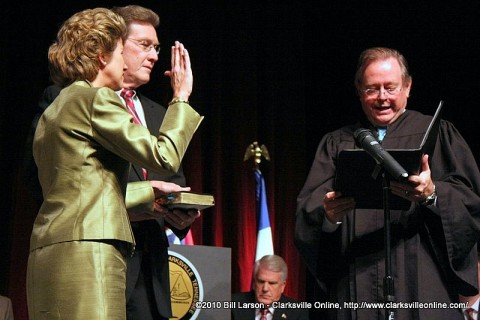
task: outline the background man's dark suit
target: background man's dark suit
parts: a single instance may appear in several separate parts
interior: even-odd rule
[[[46,109],[60,93],[61,88],[55,85],[51,85],[45,89],[41,97],[33,120],[32,121],[29,133],[25,145],[23,164],[23,172],[26,182],[26,186],[36,201],[39,208],[43,201],[42,191],[38,177],[38,171],[33,156],[33,140],[36,128],[40,117]]]
[[[136,285],[147,285],[147,291],[151,299],[156,299],[149,302],[156,304],[161,316],[167,318],[171,317],[170,312],[166,313],[170,308],[170,293],[168,259],[168,240],[164,229],[165,223],[163,218],[156,220],[147,220],[136,222],[131,222],[136,244],[134,256],[127,260],[127,289],[126,293],[127,303],[127,314],[135,319],[144,319],[141,314],[137,314],[135,309],[131,308],[130,302],[135,298],[135,305],[148,302],[146,298],[137,297],[133,295]],[[152,134],[157,134],[166,111],[164,107],[137,92],[139,98],[143,107],[146,122],[148,128]],[[158,180],[176,183],[181,186],[185,186],[186,183],[182,168],[176,175],[168,177],[162,176],[152,172],[148,172],[148,180]],[[129,181],[135,181],[144,180],[141,167],[134,166],[130,172]],[[178,230],[167,224],[167,225],[179,238],[183,238],[190,229]]]
[[[152,309],[152,314],[156,315],[155,319],[172,317],[171,310],[168,259],[168,240],[164,229],[165,225],[163,217],[162,219],[131,222],[136,244],[134,255],[127,260],[127,279],[126,290],[127,314],[129,319],[146,319],[141,310],[156,304],[158,312]],[[61,89],[53,85],[46,88],[40,100],[37,113],[32,123],[30,134],[27,139],[24,159],[25,177],[30,190],[40,206],[43,200],[40,184],[38,183],[37,169],[33,158],[32,143],[38,119],[43,112],[58,95]],[[148,128],[152,134],[157,135],[167,109],[137,92],[139,98],[143,106],[146,123]],[[186,182],[182,166],[176,175],[167,177],[159,175],[153,172],[148,172],[148,180],[158,180],[176,183],[181,186],[185,186]],[[133,166],[129,178],[129,182],[144,180],[141,167]],[[167,224],[170,229],[181,239],[185,236],[189,229],[179,230]],[[138,291],[142,286],[146,288],[146,297],[144,291]]]
[[[273,315],[273,320],[309,320],[309,309],[297,309],[293,308],[289,309],[281,308],[275,308]],[[256,308],[234,308],[230,310],[232,315],[232,320],[254,320]],[[232,301],[242,303],[255,303],[255,294],[252,290],[251,292],[246,292],[236,293],[232,294]],[[279,302],[295,302],[295,300],[286,296],[282,294]]]

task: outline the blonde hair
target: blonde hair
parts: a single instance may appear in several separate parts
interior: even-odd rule
[[[64,87],[77,80],[86,80],[93,81],[97,75],[100,68],[99,54],[109,55],[114,51],[117,45],[118,39],[123,39],[126,34],[126,26],[124,20],[121,16],[106,8],[96,8],[94,9],[87,9],[76,13],[64,22],[58,32],[56,41],[50,47],[48,53],[50,76],[55,84]]]

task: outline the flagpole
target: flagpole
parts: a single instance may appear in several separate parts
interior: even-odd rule
[[[259,146],[257,141],[252,142],[247,148],[245,152],[244,159],[242,160],[246,161],[253,156],[254,163],[255,169],[259,169],[259,166],[262,160],[262,155],[266,160],[270,161],[270,156],[268,150],[265,145],[263,145]]]
[[[257,211],[256,209],[257,221],[257,240],[255,262],[265,255],[269,255],[274,254],[273,243],[268,207],[267,203],[266,190],[264,178],[259,168],[263,156],[264,159],[271,160],[268,151],[265,145],[259,146],[258,142],[256,141],[247,147],[244,158],[244,162],[253,156],[255,169],[254,170],[256,185],[256,203]]]

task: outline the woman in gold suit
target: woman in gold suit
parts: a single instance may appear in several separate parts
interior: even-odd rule
[[[144,181],[126,186],[130,163],[134,163],[146,169],[167,175],[177,171],[191,138],[203,119],[187,102],[192,90],[193,79],[188,52],[179,41],[172,48],[172,69],[164,74],[170,77],[174,94],[157,137],[151,135],[146,127],[137,125],[114,91],[121,88],[125,66],[122,54],[127,29],[122,18],[108,9],[96,8],[78,12],[64,22],[48,52],[50,70],[53,81],[64,89],[43,114],[39,121],[34,137],[33,150],[44,200],[34,224],[30,242],[27,277],[27,294],[30,319],[92,319],[99,320],[125,319],[125,295],[126,259],[135,245],[126,208],[153,212],[155,195],[176,190],[161,190],[152,182]]]

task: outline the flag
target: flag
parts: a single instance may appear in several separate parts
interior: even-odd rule
[[[194,245],[194,242],[192,234],[192,231],[191,228],[185,237],[182,241],[183,243],[181,244],[188,245]]]
[[[271,229],[266,195],[265,184],[263,176],[259,169],[255,169],[256,191],[257,214],[258,220],[257,242],[255,260],[256,261],[263,257],[265,255],[269,255],[274,254],[272,234]]]
[[[168,240],[169,244],[189,245],[194,245],[194,244],[192,233],[190,229],[184,239],[180,240],[176,235],[170,228],[166,227],[165,226],[165,230]]]

